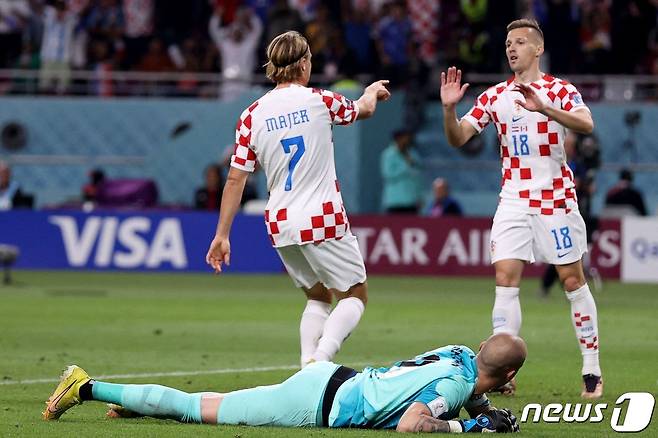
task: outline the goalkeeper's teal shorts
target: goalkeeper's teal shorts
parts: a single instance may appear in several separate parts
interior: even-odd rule
[[[330,379],[339,366],[331,362],[316,362],[310,364],[281,383],[276,385],[264,386],[230,392],[225,395],[220,405],[217,418],[219,424],[239,424],[257,426],[265,425],[289,427],[322,426],[322,401],[325,390]]]

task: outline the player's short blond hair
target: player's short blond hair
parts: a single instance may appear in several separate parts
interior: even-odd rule
[[[541,40],[544,41],[544,36],[542,31],[537,21],[533,19],[524,18],[520,19],[510,22],[507,27],[507,33],[514,29],[521,28],[531,28],[537,31]]]
[[[310,56],[310,50],[308,42],[305,37],[298,32],[294,31],[288,31],[274,38],[269,44],[266,51],[268,61],[265,65],[266,69],[266,77],[276,83],[281,83],[290,82],[300,78],[302,74],[301,62],[305,57]]]

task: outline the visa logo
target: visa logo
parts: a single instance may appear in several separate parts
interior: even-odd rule
[[[137,216],[123,219],[111,216],[105,217],[89,216],[79,228],[75,218],[71,216],[49,216],[49,222],[58,227],[61,234],[68,262],[73,267],[83,267],[93,260],[93,267],[138,268],[136,267],[156,268],[165,263],[182,270],[188,266],[183,236],[179,220],[175,218],[166,218],[159,221],[155,227],[150,218]]]

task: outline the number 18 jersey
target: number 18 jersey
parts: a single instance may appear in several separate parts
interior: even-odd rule
[[[500,194],[500,207],[509,210],[532,214],[551,215],[578,211],[573,174],[567,165],[565,151],[563,147],[566,129],[557,122],[540,113],[526,110],[514,101],[523,99],[521,93],[515,90],[516,86],[512,78],[488,89],[477,98],[473,107],[464,117],[479,133],[491,122],[495,125],[498,136],[502,166],[502,186]],[[576,88],[566,81],[545,74],[537,81],[529,84],[543,101],[552,107],[570,111],[587,108]]]
[[[257,161],[266,173],[269,196],[265,216],[267,230],[273,245],[279,247],[297,244],[317,243],[327,240],[340,239],[350,231],[336,175],[332,131],[333,124],[346,125],[356,121],[358,114],[358,107],[354,102],[337,93],[295,85],[272,90],[248,107],[241,115],[236,127],[236,145],[230,166],[253,173]]]

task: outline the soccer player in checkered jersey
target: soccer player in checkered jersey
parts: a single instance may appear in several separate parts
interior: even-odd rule
[[[335,171],[332,125],[344,125],[373,116],[378,101],[387,99],[391,96],[386,87],[387,81],[378,81],[368,86],[358,100],[352,101],[337,93],[308,87],[311,69],[311,54],[307,40],[299,32],[289,31],[274,38],[267,48],[266,76],[277,85],[246,109],[237,123],[235,151],[231,159],[231,167],[223,193],[217,230],[205,259],[218,273],[230,260],[229,234],[234,217],[238,210],[245,181],[258,162],[266,174],[269,196],[265,214],[266,227],[271,240],[294,283],[305,292],[308,300],[300,321],[301,367],[311,362],[332,360],[342,343],[357,325],[364,311],[367,300],[366,271],[356,238],[350,230]],[[339,301],[332,311],[333,296]]]
[[[493,332],[518,335],[522,321],[519,297],[519,286],[525,263],[537,260],[555,265],[571,307],[571,316],[583,358],[583,398],[600,398],[603,392],[598,346],[597,308],[583,273],[582,258],[587,249],[585,224],[578,209],[572,172],[567,165],[563,144],[566,129],[581,133],[591,133],[593,129],[592,116],[576,88],[571,83],[540,72],[539,60],[544,51],[543,34],[536,20],[522,19],[511,22],[507,28],[506,53],[513,77],[488,89],[478,97],[469,112],[458,121],[455,106],[462,98],[469,84],[461,84],[461,71],[453,67],[441,74],[441,94],[444,116],[444,130],[450,144],[458,148],[492,122],[497,129],[502,163],[502,189],[491,232],[491,258],[496,274],[495,302],[492,314]],[[512,385],[504,388],[505,392],[514,392]]]

